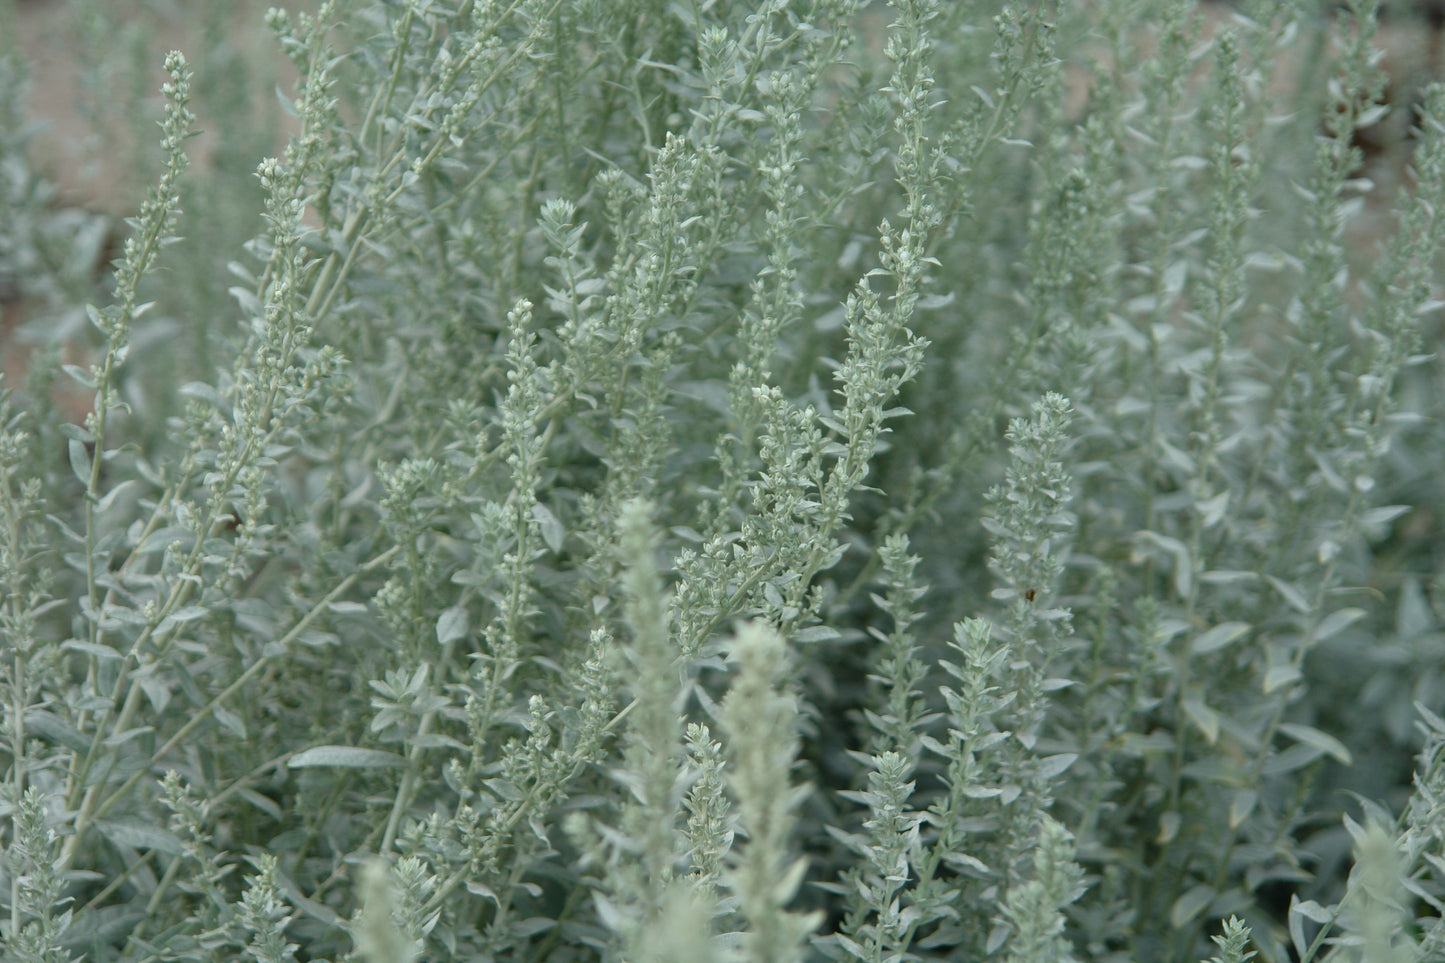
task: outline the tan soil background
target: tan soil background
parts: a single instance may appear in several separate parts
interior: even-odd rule
[[[87,78],[126,105],[135,94],[144,97],[151,116],[158,121],[162,105],[159,90],[166,78],[161,65],[168,50],[181,50],[202,80],[205,68],[238,60],[245,62],[252,81],[270,74],[288,90],[296,77],[262,20],[268,5],[296,9],[297,4],[253,0],[108,0],[8,0],[14,4],[16,40],[31,72],[26,111],[41,126],[31,143],[31,162],[61,188],[60,202],[123,217],[134,212],[136,188],[112,153],[97,154],[97,148],[133,150],[134,120],[93,101],[96,91],[88,89]],[[192,164],[204,166],[214,160],[214,124],[226,122],[226,118],[201,116],[201,136],[189,144]],[[100,38],[86,35],[84,23],[88,7],[101,11]],[[204,102],[210,92],[197,88],[193,97]],[[220,32],[206,20],[224,19]],[[313,9],[316,3],[306,2],[299,9]],[[98,38],[104,49],[94,50]]]
[[[159,91],[166,78],[162,65],[167,51],[180,49],[194,70],[192,103],[199,133],[187,146],[192,168],[204,170],[217,164],[224,126],[237,121],[214,105],[234,102],[234,91],[221,89],[229,76],[245,76],[248,129],[260,123],[275,133],[273,144],[254,144],[257,157],[280,150],[290,121],[274,91],[292,89],[296,76],[262,19],[268,5],[314,10],[315,0],[285,3],[256,0],[0,0],[0,7],[10,6],[8,21],[0,8],[0,29],[14,34],[0,37],[0,50],[17,48],[30,77],[23,109],[32,126],[27,152],[32,172],[54,187],[50,204],[58,216],[91,219],[109,240],[98,250],[94,269],[98,278],[116,253],[125,228],[123,220],[137,211],[158,157],[158,123],[165,105]],[[26,301],[14,287],[0,290],[0,367],[7,387],[23,385],[27,357],[46,336],[45,306]],[[0,224],[11,215],[0,209]]]

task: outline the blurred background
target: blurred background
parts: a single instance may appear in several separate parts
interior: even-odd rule
[[[279,151],[292,124],[277,91],[290,91],[297,75],[262,20],[268,4],[254,0],[0,0],[0,365],[6,387],[23,390],[36,351],[84,365],[91,333],[82,305],[104,298],[110,262],[119,254],[128,218],[138,209],[161,164],[158,123],[162,114],[163,59],[170,49],[182,50],[194,70],[191,105],[199,134],[189,144],[191,167],[181,233],[209,241],[201,246],[182,245],[168,261],[163,296],[167,317],[141,331],[137,349],[176,336],[203,366],[211,361],[200,334],[180,321],[192,309],[197,327],[216,309],[215,292],[225,293],[224,258],[185,264],[186,251],[238,248],[259,227],[254,168],[262,157]],[[54,398],[78,422],[90,404],[75,384],[53,384]],[[315,9],[314,0],[301,0],[300,9]]]

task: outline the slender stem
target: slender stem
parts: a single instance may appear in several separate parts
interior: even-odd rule
[[[326,608],[352,588],[361,577],[388,561],[399,548],[393,547],[368,563],[346,578],[311,608],[281,640],[277,655],[260,657],[236,679],[202,708],[152,755],[147,764],[101,802],[97,803],[99,784],[87,794],[87,802],[75,819],[75,831],[67,840],[61,859],[61,871],[68,870],[73,863],[84,839],[94,822],[101,818],[176,747],[209,717],[216,707],[230,699],[302,635]]]

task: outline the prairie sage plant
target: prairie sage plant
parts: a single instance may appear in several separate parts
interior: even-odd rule
[[[1439,253],[1445,222],[1445,87],[1389,75],[1391,42],[1410,13],[1369,2],[1137,0],[328,0],[263,20],[296,80],[283,87],[290,128],[226,133],[221,158],[192,164],[193,135],[250,100],[224,42],[166,57],[161,100],[128,102],[162,130],[157,150],[111,151],[152,184],[97,280],[65,267],[94,258],[92,231],[63,223],[26,151],[24,50],[0,44],[0,287],[34,293],[29,374],[0,386],[0,951],[4,961],[742,961],[1419,962],[1445,958],[1445,565]],[[54,401],[63,385],[91,401],[79,416]]]

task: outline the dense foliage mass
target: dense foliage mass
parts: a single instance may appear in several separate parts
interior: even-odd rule
[[[328,0],[310,15],[265,14],[295,70],[294,135],[274,159],[245,155],[271,139],[203,56],[171,54],[154,182],[99,289],[72,268],[89,222],[59,219],[24,152],[21,51],[0,50],[0,277],[30,297],[41,328],[87,304],[93,363],[69,364],[49,346],[0,403],[0,956],[7,960],[703,961],[1404,961],[1445,959],[1445,591],[1437,254],[1445,222],[1445,90],[1388,87],[1370,1],[1329,14],[1297,0],[1253,0],[1203,18],[1193,0],[896,0]],[[226,117],[224,164],[186,171],[197,115]],[[82,423],[53,402],[66,380],[95,398]]]

